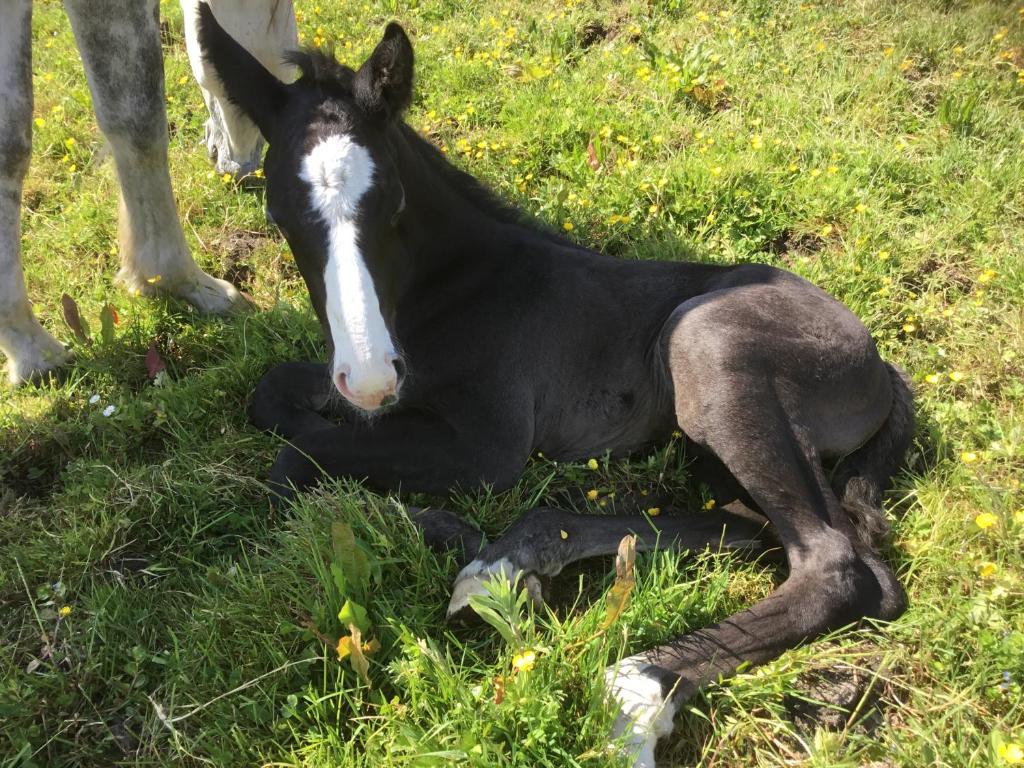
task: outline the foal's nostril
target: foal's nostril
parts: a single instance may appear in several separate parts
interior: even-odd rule
[[[406,375],[407,369],[403,358],[396,355],[391,361],[396,372],[397,378],[396,387],[401,385]]]

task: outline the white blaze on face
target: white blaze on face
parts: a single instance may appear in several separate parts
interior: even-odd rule
[[[310,185],[312,204],[328,227],[328,255],[324,273],[326,296],[326,314],[334,346],[332,372],[337,388],[350,400],[369,411],[378,407],[384,397],[396,393],[397,375],[393,362],[397,354],[381,313],[374,285],[359,248],[356,218],[360,201],[372,185],[375,168],[368,151],[344,135],[332,135],[320,141],[303,160],[300,177]]]

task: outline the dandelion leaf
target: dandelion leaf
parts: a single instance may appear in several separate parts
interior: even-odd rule
[[[360,600],[364,600],[369,583],[370,570],[367,556],[358,545],[353,531],[350,525],[341,521],[337,521],[332,524],[331,532],[335,563],[339,566],[343,573],[347,591]]]
[[[369,629],[371,625],[366,609],[358,603],[348,598],[339,612],[338,617],[342,624],[356,626],[361,631],[365,631]]]
[[[65,321],[77,340],[82,344],[87,345],[91,344],[88,325],[82,317],[77,304],[72,297],[65,293],[61,297],[62,310]]]
[[[100,313],[101,335],[104,344],[109,344],[113,342],[115,334],[114,327],[117,322],[117,314],[112,305],[108,303],[102,308]]]

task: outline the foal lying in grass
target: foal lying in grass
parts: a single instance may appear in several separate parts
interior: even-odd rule
[[[497,201],[473,179],[455,168],[401,120],[412,96],[413,52],[404,30],[392,23],[370,58],[356,72],[317,52],[292,55],[304,75],[291,86],[278,81],[229,37],[204,6],[200,36],[228,95],[253,119],[269,142],[266,164],[268,207],[294,252],[331,351],[329,364],[287,363],[267,372],[254,393],[253,421],[289,439],[272,469],[272,485],[285,497],[327,475],[361,478],[377,489],[437,493],[487,484],[500,491],[516,481],[531,453],[567,461],[609,452],[620,455],[664,441],[677,428],[738,487],[727,498],[742,498],[761,518],[726,513],[661,519],[663,537],[690,548],[749,544],[769,522],[788,559],[789,578],[772,594],[742,613],[613,664],[606,683],[620,710],[617,727],[637,766],[653,766],[655,741],[671,732],[674,712],[699,687],[748,663],[760,663],[813,636],[864,617],[895,618],[905,609],[904,592],[873,547],[886,530],[879,499],[913,435],[913,398],[901,374],[880,359],[867,329],[844,306],[796,275],[762,265],[723,266],[613,260],[549,233]],[[613,551],[625,532],[648,527],[636,516],[587,518],[546,509],[529,511],[504,537],[483,549],[459,574],[448,615],[460,614],[486,578],[500,572],[520,578],[538,600],[537,577],[553,575],[573,560]],[[418,518],[430,540],[469,528],[439,514]],[[354,407],[337,420],[335,391]]]

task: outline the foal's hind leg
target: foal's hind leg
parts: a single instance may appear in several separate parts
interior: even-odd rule
[[[23,182],[30,161],[33,105],[31,62],[31,0],[0,0],[0,102],[3,106],[0,110],[0,351],[8,358],[7,375],[12,384],[18,384],[58,366],[67,358],[64,347],[42,328],[34,316],[26,290],[20,258],[20,210]]]
[[[147,295],[162,290],[185,299],[204,312],[224,312],[244,299],[230,283],[209,276],[195,264],[186,246],[174,200],[168,166],[168,140],[157,0],[64,0],[85,68],[99,125],[110,144],[120,185],[119,238],[122,265],[118,278],[130,289]]]
[[[671,363],[680,426],[691,438],[714,451],[771,522],[789,561],[789,577],[771,596],[717,624],[624,659],[607,670],[607,685],[622,709],[615,730],[624,734],[639,766],[652,766],[655,740],[669,733],[676,704],[719,676],[731,675],[743,663],[762,663],[805,640],[864,617],[895,618],[904,608],[903,592],[888,567],[859,540],[829,484],[805,419],[794,418],[786,409],[805,407],[812,413],[830,397],[833,413],[861,415],[838,422],[827,438],[847,431],[853,447],[870,437],[891,406],[886,390],[880,390],[876,400],[865,404],[844,393],[870,391],[872,383],[888,376],[866,333],[856,332],[837,309],[810,296],[811,312],[834,312],[838,318],[830,334],[800,336],[796,342],[766,326],[748,307],[773,302],[787,314],[794,307],[769,290],[764,302],[721,302],[718,314],[713,303],[687,308],[672,338]],[[822,319],[817,313],[803,328]]]

